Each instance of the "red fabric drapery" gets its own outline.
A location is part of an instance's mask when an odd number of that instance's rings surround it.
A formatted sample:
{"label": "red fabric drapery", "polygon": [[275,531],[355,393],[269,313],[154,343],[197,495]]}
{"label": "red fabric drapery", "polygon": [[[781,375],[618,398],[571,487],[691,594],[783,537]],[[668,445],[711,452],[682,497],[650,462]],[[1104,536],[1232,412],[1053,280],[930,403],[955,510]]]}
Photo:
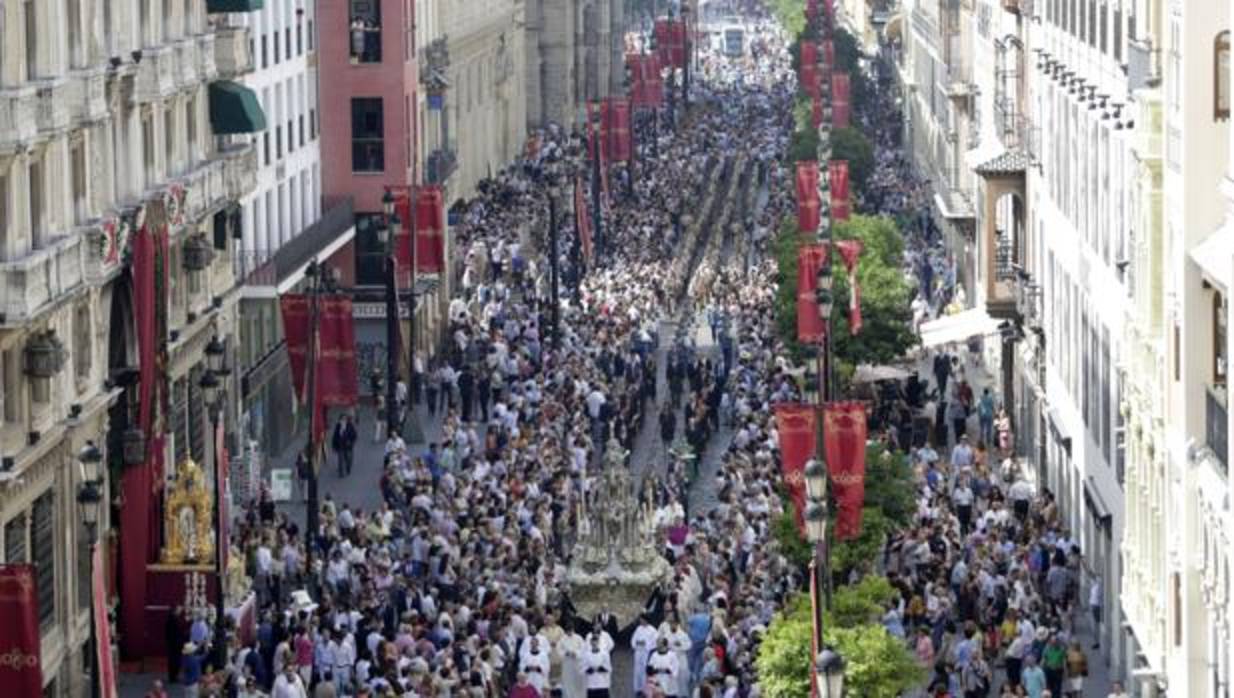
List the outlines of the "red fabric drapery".
{"label": "red fabric drapery", "polygon": [[799,80],[803,91],[813,99],[817,99],[819,95],[818,68],[817,64],[818,58],[818,46],[814,41],[803,39],[800,43]]}
{"label": "red fabric drapery", "polygon": [[[351,298],[339,295],[321,295],[318,300],[318,332],[315,356],[314,375],[317,382],[312,409],[314,442],[319,443],[325,428],[324,410],[328,407],[350,407],[356,404],[358,397],[358,380],[356,362],[354,328]],[[309,378],[306,365],[311,331],[312,301],[309,296],[298,294],[287,294],[280,299],[286,343],[296,391],[301,405],[305,405],[308,399],[307,390]]]}
{"label": "red fabric drapery", "polygon": [[796,517],[799,528],[804,530],[805,485],[804,476],[805,463],[814,455],[816,446],[816,414],[814,406],[800,403],[781,403],[774,406],[783,478],[795,508]]}
{"label": "red fabric drapery", "polygon": [[862,509],[864,502],[865,459],[867,435],[866,409],[861,402],[833,402],[825,404],[823,420],[825,456],[833,495],[838,507],[835,528],[836,539],[841,541],[857,537],[861,529]]}
{"label": "red fabric drapery", "polygon": [[576,175],[574,186],[574,206],[576,229],[580,237],[582,250],[585,260],[591,260],[593,252],[593,247],[591,229],[591,218],[587,207],[583,181],[581,177]]}
{"label": "red fabric drapery", "polygon": [[838,251],[845,265],[848,277],[850,291],[849,318],[850,331],[853,336],[860,332],[863,323],[860,305],[860,287],[857,275],[859,257],[863,248],[861,240],[840,240],[835,243]]}
{"label": "red fabric drapery", "polygon": [[425,185],[417,188],[416,247],[416,272],[421,273],[440,273],[445,267],[444,234],[444,196],[440,185]]}
{"label": "red fabric drapery", "polygon": [[807,0],[805,8],[805,15],[809,23],[813,23],[818,14],[818,0]]}
{"label": "red fabric drapery", "polygon": [[799,229],[804,232],[817,230],[820,221],[818,189],[819,171],[817,161],[798,161],[796,175],[796,192],[798,213]]}
{"label": "red fabric drapery", "polygon": [[811,115],[813,128],[818,129],[822,122],[822,114],[823,116],[821,99],[813,97],[811,107],[812,110]]}
{"label": "red fabric drapery", "polygon": [[102,545],[95,544],[92,551],[92,601],[94,614],[93,619],[96,640],[95,647],[101,693],[102,698],[118,698],[112,654],[110,627],[108,616],[107,595],[103,549]]}
{"label": "red fabric drapery", "polygon": [[658,55],[652,54],[629,53],[625,56],[631,79],[629,95],[631,102],[631,108],[656,108],[662,104],[663,96],[663,90]]}
{"label": "red fabric drapery", "polygon": [[41,650],[37,610],[37,581],[33,565],[25,564],[0,565],[0,685],[4,686],[3,694],[24,697],[42,696]]}
{"label": "red fabric drapery", "polygon": [[828,70],[834,70],[835,64],[835,49],[834,40],[826,39],[820,43],[823,61],[824,64]]}
{"label": "red fabric drapery", "polygon": [[830,184],[832,216],[835,221],[843,221],[848,219],[850,215],[850,199],[848,162],[844,160],[832,160],[829,164],[829,180]]}
{"label": "red fabric drapery", "polygon": [[849,126],[851,121],[851,100],[850,96],[851,86],[850,75],[846,72],[835,72],[832,76],[833,114],[833,127],[838,128],[844,128]]}
{"label": "red fabric drapery", "polygon": [[799,342],[817,343],[822,341],[826,331],[825,323],[819,315],[816,296],[817,284],[816,278],[818,271],[827,259],[829,248],[826,243],[804,245],[799,249],[798,258],[797,322]]}
{"label": "red fabric drapery", "polygon": [[138,346],[138,412],[136,425],[146,437],[145,463],[124,468],[121,480],[124,503],[121,512],[121,594],[122,651],[127,657],[139,656],[145,644],[144,608],[146,599],[146,565],[157,558],[161,526],[160,507],[157,497],[162,484],[164,438],[157,431],[155,418],[164,398],[161,358],[159,309],[166,302],[167,254],[166,227],[154,229],[142,224],[132,239],[132,265],[133,312]]}

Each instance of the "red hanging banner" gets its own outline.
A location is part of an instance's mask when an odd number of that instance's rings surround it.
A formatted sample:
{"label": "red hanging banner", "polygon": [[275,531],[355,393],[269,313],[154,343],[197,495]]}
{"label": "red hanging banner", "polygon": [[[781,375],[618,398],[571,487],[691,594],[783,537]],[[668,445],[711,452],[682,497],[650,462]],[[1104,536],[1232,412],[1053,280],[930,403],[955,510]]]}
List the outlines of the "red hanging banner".
{"label": "red hanging banner", "polygon": [[103,546],[97,544],[92,547],[92,576],[91,583],[92,589],[93,621],[96,641],[95,646],[97,664],[99,672],[99,684],[102,698],[118,698],[112,651],[111,627],[108,621],[107,590],[103,552]]}
{"label": "red hanging banner", "polygon": [[812,405],[797,403],[778,403],[774,407],[783,479],[794,505],[798,528],[804,531],[804,510],[806,497],[804,475],[805,464],[815,454],[816,442],[816,408]]}
{"label": "red hanging banner", "polygon": [[0,685],[4,686],[3,694],[24,697],[35,697],[43,695],[40,653],[41,649],[38,618],[37,585],[34,566],[27,564],[0,565]]}
{"label": "red hanging banner", "polygon": [[835,529],[836,539],[841,541],[857,537],[860,533],[864,498],[865,462],[867,435],[867,421],[865,407],[861,402],[828,402],[824,408],[824,447],[831,489],[838,506]]}
{"label": "red hanging banner", "polygon": [[832,160],[829,164],[829,180],[830,184],[832,217],[834,221],[843,221],[848,219],[850,214],[850,199],[848,162],[844,160]]}
{"label": "red hanging banner", "polygon": [[838,128],[844,128],[849,126],[851,121],[851,104],[850,99],[851,83],[849,73],[839,71],[832,74],[833,116],[833,127]]}
{"label": "red hanging banner", "polygon": [[[219,540],[229,542],[229,513],[227,507],[229,482],[229,456],[226,444],[225,433],[225,422],[220,418],[216,427],[214,435],[215,461],[215,477],[219,479],[221,496],[217,498],[215,504],[218,510],[221,531],[219,535]],[[227,569],[229,545],[225,544],[218,547],[216,552],[221,555],[221,569]]]}
{"label": "red hanging banner", "polygon": [[660,57],[654,53],[645,56],[643,63],[643,69],[645,93],[648,107],[658,108],[662,106],[664,101],[664,95],[662,73],[662,65]]}
{"label": "red hanging banner", "polygon": [[681,68],[685,67],[685,47],[686,27],[682,21],[670,19],[657,19],[654,28],[656,45],[662,64],[670,67]]}
{"label": "red hanging banner", "polygon": [[609,144],[608,151],[613,161],[627,162],[631,159],[632,151],[630,132],[630,107],[627,100],[616,98],[611,98],[605,101],[608,102],[608,138]]}
{"label": "red hanging banner", "polygon": [[818,230],[819,222],[819,205],[818,188],[819,174],[818,163],[814,161],[798,161],[796,175],[796,192],[798,212],[799,228],[802,232]]}
{"label": "red hanging banner", "polygon": [[444,195],[440,185],[425,185],[417,188],[416,237],[416,273],[439,273],[445,269],[444,233]]}
{"label": "red hanging banner", "polygon": [[306,365],[310,325],[311,304],[308,296],[301,294],[288,294],[280,297],[280,306],[284,335],[291,371],[293,375],[293,385],[298,403],[302,406],[307,398],[306,388],[307,384]]}
{"label": "red hanging banner", "polygon": [[800,43],[799,80],[802,91],[814,99],[819,99],[819,88],[817,67],[818,55],[818,48],[814,41],[803,39]]}
{"label": "red hanging banner", "polygon": [[805,15],[809,23],[813,23],[818,15],[818,0],[807,0],[805,8]]}
{"label": "red hanging banner", "polygon": [[317,358],[318,384],[317,391],[321,405],[328,407],[350,407],[356,405],[358,398],[358,376],[356,357],[352,298],[344,295],[322,296],[319,303],[318,350]]}
{"label": "red hanging banner", "polygon": [[828,39],[821,41],[821,48],[824,66],[827,71],[834,71],[835,63],[835,46],[833,40]]}
{"label": "red hanging banner", "polygon": [[580,239],[585,260],[592,259],[593,248],[591,230],[591,220],[587,206],[583,182],[581,176],[575,176],[574,198],[576,229]]}
{"label": "red hanging banner", "polygon": [[820,98],[816,97],[812,99],[811,109],[812,107],[811,115],[813,128],[818,129],[822,122],[822,106]]}
{"label": "red hanging banner", "polygon": [[826,243],[802,245],[798,253],[797,323],[799,341],[806,343],[820,343],[825,336],[826,326],[819,314],[816,295],[818,271],[827,259],[829,248]]}
{"label": "red hanging banner", "polygon": [[863,244],[859,239],[836,241],[837,250],[844,262],[847,272],[850,292],[849,315],[850,332],[853,336],[859,333],[863,323],[860,305],[860,287],[857,275],[859,257],[863,248]]}

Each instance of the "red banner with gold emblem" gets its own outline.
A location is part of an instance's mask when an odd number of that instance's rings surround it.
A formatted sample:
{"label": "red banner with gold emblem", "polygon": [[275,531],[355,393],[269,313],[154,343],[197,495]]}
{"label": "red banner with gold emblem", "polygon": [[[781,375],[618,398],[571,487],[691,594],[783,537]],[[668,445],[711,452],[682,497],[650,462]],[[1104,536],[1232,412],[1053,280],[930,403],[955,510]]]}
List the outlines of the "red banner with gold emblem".
{"label": "red banner with gold emblem", "polygon": [[816,411],[813,405],[794,403],[781,403],[774,406],[782,471],[784,481],[794,505],[798,527],[803,530],[805,500],[806,496],[804,476],[805,463],[814,455],[816,444]]}
{"label": "red banner with gold emblem", "polygon": [[827,243],[802,245],[798,254],[797,324],[799,341],[807,343],[820,343],[825,336],[826,326],[819,314],[816,295],[818,271],[826,261],[829,250]]}
{"label": "red banner with gold emblem", "polygon": [[857,537],[860,533],[864,498],[865,463],[867,432],[867,422],[865,406],[861,402],[848,401],[827,403],[824,408],[824,446],[830,486],[838,508],[835,527],[835,538],[840,541]]}
{"label": "red banner with gold emblem", "polygon": [[586,202],[583,182],[581,176],[576,176],[574,187],[574,205],[576,229],[580,238],[580,242],[585,260],[590,262],[593,252],[593,245],[591,231],[591,219]]}
{"label": "red banner with gold emblem", "polygon": [[444,195],[440,185],[425,185],[417,188],[416,235],[416,271],[426,273],[439,273],[445,268],[444,249]]}
{"label": "red banner with gold emblem", "polygon": [[834,221],[843,221],[848,219],[850,215],[850,199],[848,162],[844,160],[832,160],[829,164],[829,180],[830,184],[832,216]]}
{"label": "red banner with gold emblem", "polygon": [[828,39],[820,42],[820,46],[822,54],[823,62],[828,70],[834,70],[835,64],[835,45],[833,40]]}
{"label": "red banner with gold emblem", "polygon": [[848,277],[850,293],[849,316],[850,334],[855,335],[859,333],[863,324],[860,305],[861,290],[857,274],[859,257],[863,249],[863,244],[859,239],[835,241],[837,250],[844,262]]}
{"label": "red banner with gold emblem", "polygon": [[849,72],[835,72],[832,76],[833,116],[833,127],[838,128],[844,128],[850,126],[851,120],[851,82]]}
{"label": "red banner with gold emblem", "polygon": [[35,697],[43,695],[35,567],[28,564],[0,565],[0,684],[4,695]]}
{"label": "red banner with gold emblem", "polygon": [[358,402],[358,384],[352,299],[345,295],[327,295],[321,297],[319,312],[319,350],[317,358],[318,384],[317,388],[321,404],[328,407],[352,407]]}
{"label": "red banner with gold emblem", "polygon": [[685,49],[686,27],[682,21],[670,19],[657,19],[654,28],[656,44],[661,64],[676,68],[683,68],[685,64]]}
{"label": "red banner with gold emblem", "polygon": [[819,98],[819,88],[817,68],[818,52],[818,46],[814,41],[803,39],[800,43],[800,56],[798,76],[802,91],[814,99]]}
{"label": "red banner with gold emblem", "polygon": [[630,107],[627,100],[618,98],[608,98],[608,109],[607,139],[609,143],[608,150],[612,160],[625,162],[631,159],[632,151],[630,127]]}
{"label": "red banner with gold emblem", "polygon": [[799,229],[804,232],[811,232],[817,230],[819,223],[819,203],[818,190],[819,170],[817,161],[798,161],[796,175],[796,192],[798,213]]}

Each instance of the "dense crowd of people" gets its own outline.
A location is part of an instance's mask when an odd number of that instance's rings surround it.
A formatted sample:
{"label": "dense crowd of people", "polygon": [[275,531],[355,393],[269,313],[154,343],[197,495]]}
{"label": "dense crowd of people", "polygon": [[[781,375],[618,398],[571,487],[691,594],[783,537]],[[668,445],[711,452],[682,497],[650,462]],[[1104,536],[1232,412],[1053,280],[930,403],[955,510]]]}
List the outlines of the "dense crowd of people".
{"label": "dense crowd of people", "polygon": [[[357,429],[348,420],[334,434],[338,468],[377,480],[380,503],[367,511],[324,494],[320,531],[305,532],[263,493],[232,531],[253,579],[259,612],[254,637],[230,636],[226,694],[247,697],[413,696],[491,698],[604,698],[624,682],[646,698],[756,698],[760,693],[754,662],[759,641],[788,595],[801,588],[804,576],[773,544],[772,526],[784,510],[773,404],[800,399],[800,387],[775,328],[776,265],[763,254],[771,233],[794,208],[786,164],[795,86],[782,34],[760,24],[744,57],[701,50],[689,114],[636,119],[637,167],[613,169],[604,193],[605,211],[592,254],[567,215],[557,249],[548,249],[549,191],[590,186],[580,161],[588,146],[585,134],[549,126],[520,160],[481,185],[457,229],[462,293],[450,303],[448,338],[410,396],[442,419],[441,438],[420,451],[386,434],[383,463],[351,462]],[[1041,495],[1011,457],[1009,420],[962,375],[972,357],[939,356],[925,376],[888,389],[875,420],[876,438],[909,455],[916,469],[918,508],[913,527],[892,536],[878,565],[899,592],[882,621],[930,670],[930,695],[984,696],[1001,684],[1003,695],[1079,695],[1088,662],[1072,621],[1083,578],[1081,554],[1048,492]],[[622,627],[610,614],[582,618],[571,602],[565,578],[581,511],[593,500],[606,448],[636,452],[663,553],[673,569],[637,620]],[[905,271],[919,289],[921,322],[942,312],[958,286],[932,225],[915,215],[925,206],[925,186],[912,177],[889,128],[896,106],[881,102],[857,116],[877,147],[868,208],[907,221]],[[736,163],[755,163],[758,201],[731,215],[736,232],[722,244],[701,222],[702,207]],[[170,676],[195,696],[213,629],[201,616],[169,624]],[[614,676],[613,651],[630,650],[630,676]],[[560,305],[552,312],[551,255],[561,270]],[[940,407],[952,395],[953,415]]]}

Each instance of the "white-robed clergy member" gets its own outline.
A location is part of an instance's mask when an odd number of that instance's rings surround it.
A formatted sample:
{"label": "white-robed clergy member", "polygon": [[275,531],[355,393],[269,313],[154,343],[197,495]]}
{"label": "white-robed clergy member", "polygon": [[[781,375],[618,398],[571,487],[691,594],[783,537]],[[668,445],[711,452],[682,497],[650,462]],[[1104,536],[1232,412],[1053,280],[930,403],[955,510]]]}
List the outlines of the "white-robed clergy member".
{"label": "white-robed clergy member", "polygon": [[582,659],[587,647],[587,643],[581,635],[572,628],[568,633],[564,634],[557,644],[555,649],[562,659],[562,687],[563,698],[585,698],[586,692],[586,678],[583,672]]}
{"label": "white-robed clergy member", "polygon": [[547,697],[547,690],[550,667],[550,660],[549,651],[543,643],[539,634],[529,636],[527,646],[520,656],[519,670],[527,675],[528,682],[533,685],[542,697]]}
{"label": "white-robed clergy member", "polygon": [[689,635],[682,625],[679,617],[674,615],[671,621],[662,624],[659,633],[659,638],[667,640],[669,648],[676,656],[679,669],[677,676],[678,686],[671,692],[666,687],[666,692],[679,696],[689,696],[691,692],[690,687],[689,654],[692,644]]}
{"label": "white-robed clergy member", "polygon": [[630,647],[633,653],[633,691],[636,695],[642,692],[647,679],[647,665],[648,659],[656,643],[657,637],[657,632],[650,624],[646,616],[641,616],[639,625],[631,636]]}
{"label": "white-robed clergy member", "polygon": [[609,698],[611,685],[611,650],[604,648],[600,634],[593,632],[589,638],[588,647],[582,657],[581,663],[585,677],[587,698]]}
{"label": "white-robed clergy member", "polygon": [[677,654],[670,649],[667,638],[661,637],[657,642],[656,651],[651,654],[647,662],[647,670],[649,677],[653,679],[664,693],[671,698],[684,698],[685,694],[680,693],[680,669]]}

